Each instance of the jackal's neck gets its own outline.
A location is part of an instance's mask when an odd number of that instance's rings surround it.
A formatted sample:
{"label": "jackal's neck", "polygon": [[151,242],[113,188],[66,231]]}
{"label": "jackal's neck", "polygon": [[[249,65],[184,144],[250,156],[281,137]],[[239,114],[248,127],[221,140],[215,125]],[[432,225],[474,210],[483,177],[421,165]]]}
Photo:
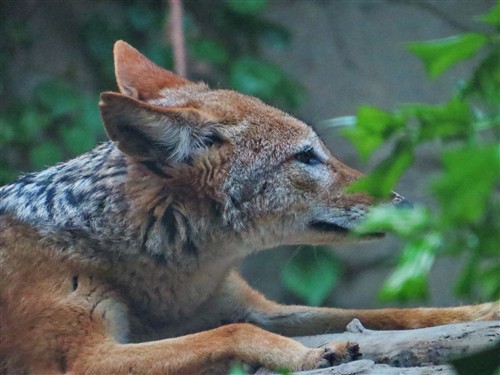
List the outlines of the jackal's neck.
{"label": "jackal's neck", "polygon": [[196,194],[188,189],[173,191],[161,176],[157,176],[141,164],[130,160],[113,144],[108,142],[79,157],[37,173],[27,174],[11,184],[0,188],[0,214],[9,214],[33,226],[44,236],[78,252],[91,252],[97,256],[105,256],[113,254],[151,256],[161,263],[181,263],[185,260],[192,263],[201,262],[204,258],[201,253],[208,243],[220,243],[221,234],[213,231],[224,226],[213,221],[221,220],[215,202],[209,199],[197,199]]}

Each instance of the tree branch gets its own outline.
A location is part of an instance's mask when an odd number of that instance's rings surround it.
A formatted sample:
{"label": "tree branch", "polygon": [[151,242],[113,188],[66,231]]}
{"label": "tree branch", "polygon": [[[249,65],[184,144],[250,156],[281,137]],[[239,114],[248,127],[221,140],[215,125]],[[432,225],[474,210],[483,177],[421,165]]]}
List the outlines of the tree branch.
{"label": "tree branch", "polygon": [[169,28],[170,39],[167,36],[167,40],[171,40],[174,58],[174,69],[176,73],[184,77],[188,76],[187,75],[186,53],[183,26],[183,12],[181,0],[169,0],[170,11]]}
{"label": "tree branch", "polygon": [[[318,347],[331,342],[358,342],[363,356],[361,360],[356,361],[329,368],[303,372],[300,374],[315,375],[358,375],[371,374],[394,375],[398,374],[411,375],[437,374],[444,375],[456,374],[452,367],[446,364],[453,358],[462,357],[500,344],[500,321],[485,321],[454,324],[412,330],[390,331],[375,331],[364,328],[358,320],[354,319],[347,327],[347,331],[340,334],[329,334],[313,336],[297,337],[298,341],[309,347]],[[256,374],[270,374],[261,368]]]}

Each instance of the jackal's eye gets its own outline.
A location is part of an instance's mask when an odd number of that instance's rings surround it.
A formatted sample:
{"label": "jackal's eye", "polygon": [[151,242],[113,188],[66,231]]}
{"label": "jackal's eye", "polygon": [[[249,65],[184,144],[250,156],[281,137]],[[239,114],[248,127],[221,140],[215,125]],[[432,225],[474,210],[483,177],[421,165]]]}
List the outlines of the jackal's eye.
{"label": "jackal's eye", "polygon": [[313,149],[314,148],[308,148],[300,152],[295,155],[295,160],[296,160],[304,164],[311,165],[315,165],[321,163],[320,159],[318,158]]}

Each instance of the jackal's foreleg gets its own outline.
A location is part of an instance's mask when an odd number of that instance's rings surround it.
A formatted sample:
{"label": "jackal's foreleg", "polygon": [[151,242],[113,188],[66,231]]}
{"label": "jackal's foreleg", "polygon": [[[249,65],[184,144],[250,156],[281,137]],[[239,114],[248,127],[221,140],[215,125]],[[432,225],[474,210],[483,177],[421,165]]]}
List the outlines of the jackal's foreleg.
{"label": "jackal's foreleg", "polygon": [[266,299],[263,295],[254,290],[236,273],[232,273],[228,278],[221,300],[224,305],[239,309],[239,312],[232,312],[233,316],[239,316],[242,321],[249,322],[270,331],[289,336],[308,335],[344,331],[348,323],[355,318],[359,319],[366,328],[391,330],[392,329],[410,329],[477,320],[493,320],[500,319],[500,303],[496,302],[456,307],[440,308],[376,309],[361,310],[282,305]]}
{"label": "jackal's foreleg", "polygon": [[227,325],[211,330],[171,339],[135,344],[121,344],[111,341],[105,341],[91,347],[84,348],[79,356],[68,370],[74,374],[186,374],[202,373],[210,368],[219,368],[234,361],[240,361],[273,369],[289,369],[295,371],[325,367],[355,358],[358,354],[356,345],[327,346],[326,348],[310,349],[291,339],[271,333],[249,324],[242,323]]}

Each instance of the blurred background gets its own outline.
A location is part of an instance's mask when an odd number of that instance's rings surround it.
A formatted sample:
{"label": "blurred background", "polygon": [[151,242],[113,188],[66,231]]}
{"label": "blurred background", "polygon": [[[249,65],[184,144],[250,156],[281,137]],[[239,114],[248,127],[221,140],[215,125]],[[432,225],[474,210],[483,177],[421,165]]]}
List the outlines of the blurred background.
{"label": "blurred background", "polygon": [[[290,112],[317,128],[334,154],[346,164],[367,172],[388,154],[388,149],[379,150],[368,164],[361,162],[353,146],[338,129],[321,126],[321,121],[341,116],[355,115],[360,105],[368,104],[392,111],[398,103],[419,102],[431,104],[447,101],[463,77],[470,74],[475,62],[460,64],[434,80],[429,79],[421,62],[404,47],[407,42],[441,38],[483,28],[474,17],[486,13],[496,2],[491,0],[401,1],[397,0],[339,1],[272,0],[187,1],[183,3],[188,76],[191,80],[204,80],[213,87],[231,88],[253,95]],[[127,41],[161,66],[173,68],[173,55],[169,32],[169,2],[157,0],[58,1],[54,0],[3,0],[1,4],[0,61],[0,184],[10,183],[19,173],[38,170],[86,151],[105,139],[97,107],[99,92],[116,89],[113,68],[112,46],[118,38]],[[397,301],[381,303],[376,295],[393,268],[401,247],[400,241],[389,236],[375,242],[335,247],[326,251],[309,247],[275,249],[252,256],[241,265],[242,272],[251,284],[273,299],[287,303],[312,302],[294,287],[294,274],[282,270],[308,261],[312,269],[301,276],[327,286],[327,291],[312,303],[357,308],[402,304]],[[401,179],[396,190],[411,201],[434,205],[425,183],[437,173],[439,144],[429,142],[418,149],[415,161]],[[476,300],[475,296],[457,298],[453,291],[453,282],[462,270],[463,260],[459,257],[442,256],[435,262],[429,277],[429,292],[426,299],[405,301],[410,305],[423,304],[447,306]]]}

